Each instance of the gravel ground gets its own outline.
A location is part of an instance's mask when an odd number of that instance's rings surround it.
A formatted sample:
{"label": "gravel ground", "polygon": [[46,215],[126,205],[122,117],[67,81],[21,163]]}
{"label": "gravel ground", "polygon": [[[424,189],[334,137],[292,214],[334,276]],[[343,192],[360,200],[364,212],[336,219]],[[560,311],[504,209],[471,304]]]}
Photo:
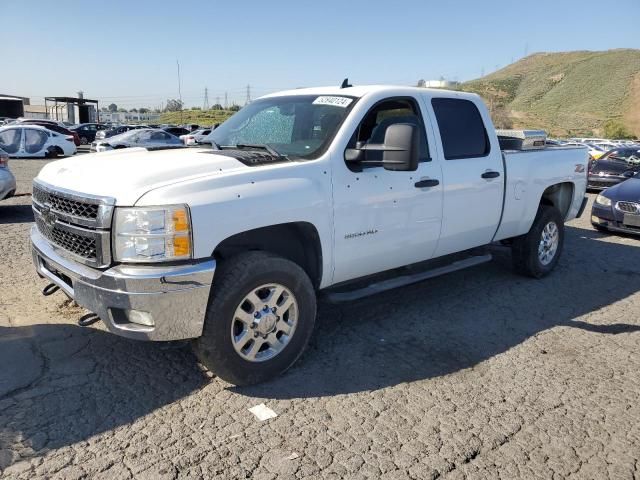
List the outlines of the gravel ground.
{"label": "gravel ground", "polygon": [[[273,382],[249,388],[235,388],[202,372],[186,345],[138,343],[107,334],[99,323],[86,329],[75,325],[83,311],[69,304],[61,292],[45,298],[39,293],[44,284],[33,271],[27,237],[32,221],[29,195],[0,203],[0,478],[150,478],[417,478],[531,478],[640,479],[640,242],[634,238],[600,234],[591,229],[586,216],[567,225],[566,249],[555,273],[540,282],[516,276],[510,272],[508,257],[500,254],[495,262],[369,299],[340,306],[321,304],[318,327],[309,350],[291,371]],[[18,193],[26,192],[43,161],[11,161],[19,182]],[[260,423],[247,409],[264,402],[278,417]]]}

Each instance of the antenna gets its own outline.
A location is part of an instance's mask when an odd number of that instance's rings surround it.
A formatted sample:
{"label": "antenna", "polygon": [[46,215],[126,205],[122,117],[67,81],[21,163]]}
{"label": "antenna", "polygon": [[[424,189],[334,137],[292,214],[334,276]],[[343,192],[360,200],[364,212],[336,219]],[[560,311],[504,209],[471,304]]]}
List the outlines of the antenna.
{"label": "antenna", "polygon": [[350,85],[348,79],[349,78],[345,78],[342,83],[340,88],[342,89],[352,87],[351,83]]}

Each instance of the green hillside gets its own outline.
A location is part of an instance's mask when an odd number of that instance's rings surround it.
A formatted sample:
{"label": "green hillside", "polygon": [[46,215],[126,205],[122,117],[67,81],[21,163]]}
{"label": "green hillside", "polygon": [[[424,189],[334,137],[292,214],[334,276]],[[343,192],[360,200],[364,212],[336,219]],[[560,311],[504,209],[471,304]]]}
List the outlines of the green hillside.
{"label": "green hillside", "polygon": [[231,116],[235,112],[230,110],[208,110],[190,109],[192,110],[187,110],[172,112],[166,112],[161,115],[159,123],[176,124],[196,124],[204,126],[211,126],[217,123],[221,123]]}
{"label": "green hillside", "polygon": [[555,135],[603,135],[607,124],[624,126],[629,134],[640,136],[640,50],[620,49],[601,52],[582,51],[562,53],[538,53],[529,56],[489,75],[463,84],[460,89],[477,93],[484,97],[498,126],[542,128]]}

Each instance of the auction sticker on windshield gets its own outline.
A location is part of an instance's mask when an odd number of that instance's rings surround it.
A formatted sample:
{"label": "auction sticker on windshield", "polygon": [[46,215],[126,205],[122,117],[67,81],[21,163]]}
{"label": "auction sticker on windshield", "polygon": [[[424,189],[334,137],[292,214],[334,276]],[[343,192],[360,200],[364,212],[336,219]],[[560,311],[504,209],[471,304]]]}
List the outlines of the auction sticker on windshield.
{"label": "auction sticker on windshield", "polygon": [[352,98],[336,96],[320,96],[313,101],[313,105],[329,105],[344,108],[348,107],[353,100]]}

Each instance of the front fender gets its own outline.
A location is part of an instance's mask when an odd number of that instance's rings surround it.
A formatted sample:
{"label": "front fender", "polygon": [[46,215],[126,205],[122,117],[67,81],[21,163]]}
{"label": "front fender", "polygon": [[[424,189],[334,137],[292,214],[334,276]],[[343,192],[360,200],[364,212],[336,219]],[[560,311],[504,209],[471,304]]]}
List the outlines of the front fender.
{"label": "front fender", "polygon": [[333,271],[331,183],[329,165],[321,161],[286,163],[264,167],[256,167],[224,175],[193,179],[152,190],[139,199],[135,206],[187,203],[190,207],[192,220],[194,252],[195,258],[208,258],[220,243],[231,236],[253,229],[291,222],[306,222],[313,225],[319,234],[322,251],[322,276],[320,288],[330,284]]}

